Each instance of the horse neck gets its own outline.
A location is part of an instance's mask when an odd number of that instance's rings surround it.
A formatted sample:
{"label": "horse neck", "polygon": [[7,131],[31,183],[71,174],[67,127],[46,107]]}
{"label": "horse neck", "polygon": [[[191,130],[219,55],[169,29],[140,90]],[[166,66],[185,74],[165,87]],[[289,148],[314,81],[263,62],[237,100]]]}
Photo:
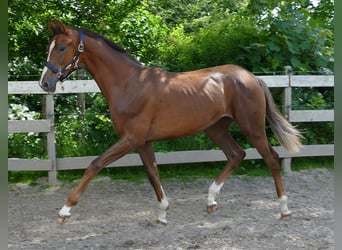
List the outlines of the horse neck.
{"label": "horse neck", "polygon": [[135,83],[134,76],[138,75],[138,71],[142,69],[142,66],[129,57],[127,54],[123,53],[112,48],[108,45],[101,41],[88,37],[85,41],[85,58],[84,66],[89,72],[97,83],[103,94],[109,102],[111,101],[108,93],[115,93],[120,96],[120,90],[123,90],[129,88],[129,85]]}

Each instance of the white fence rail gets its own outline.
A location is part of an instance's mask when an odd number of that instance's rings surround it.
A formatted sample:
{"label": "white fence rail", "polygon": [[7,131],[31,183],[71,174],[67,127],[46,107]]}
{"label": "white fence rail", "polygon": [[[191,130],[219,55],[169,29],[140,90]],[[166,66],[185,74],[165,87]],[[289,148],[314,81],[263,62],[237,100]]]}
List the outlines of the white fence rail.
{"label": "white fence rail", "polygon": [[[43,94],[46,100],[46,119],[40,120],[8,121],[8,133],[17,133],[40,132],[47,133],[47,139],[48,159],[41,160],[33,159],[26,159],[8,158],[8,171],[33,170],[44,170],[49,171],[49,183],[54,184],[57,180],[57,171],[71,169],[85,169],[96,156],[61,158],[56,158],[54,120],[54,106],[53,95],[43,92],[36,81],[8,81],[8,94]],[[281,75],[283,76],[257,76],[264,80],[270,88],[276,87],[284,89],[284,96],[283,111],[290,122],[309,122],[334,121],[334,110],[292,110],[292,87],[334,87],[334,76],[311,76]],[[219,150],[195,150],[191,151],[180,151],[164,153],[157,152],[156,156],[158,164],[188,163],[200,162],[225,161],[226,159],[223,153]],[[334,144],[328,144],[326,145],[304,145],[300,152],[295,154],[288,154],[281,145],[274,148],[283,160],[283,165],[286,172],[291,172],[291,157],[297,157],[320,156],[329,156],[334,155]],[[98,87],[94,80],[75,80],[64,82],[64,89],[58,87],[54,94],[60,94],[100,92]],[[137,154],[129,154],[108,166],[109,167],[121,167],[143,165]],[[245,159],[261,159],[261,157],[255,149],[246,149],[247,154]]]}

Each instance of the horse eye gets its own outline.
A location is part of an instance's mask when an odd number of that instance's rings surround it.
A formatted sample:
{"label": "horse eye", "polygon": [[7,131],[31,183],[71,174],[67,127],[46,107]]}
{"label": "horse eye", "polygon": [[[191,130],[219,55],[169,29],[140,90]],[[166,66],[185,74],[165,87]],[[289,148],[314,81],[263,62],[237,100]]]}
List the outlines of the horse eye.
{"label": "horse eye", "polygon": [[59,52],[64,52],[66,48],[66,46],[61,46],[57,49],[59,49]]}

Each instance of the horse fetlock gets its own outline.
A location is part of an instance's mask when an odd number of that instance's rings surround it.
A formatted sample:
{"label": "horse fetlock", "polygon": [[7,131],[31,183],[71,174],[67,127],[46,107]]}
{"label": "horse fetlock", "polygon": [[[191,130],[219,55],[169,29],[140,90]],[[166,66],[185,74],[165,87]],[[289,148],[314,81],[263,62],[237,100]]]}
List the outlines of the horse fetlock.
{"label": "horse fetlock", "polygon": [[70,212],[72,207],[70,206],[64,205],[59,212],[58,215],[56,222],[59,224],[62,224],[67,222],[71,216],[71,213]]}
{"label": "horse fetlock", "polygon": [[167,215],[167,211],[169,208],[169,203],[165,195],[164,198],[161,200],[159,205],[160,209],[157,220],[157,223],[166,224],[167,224],[166,215]]}
{"label": "horse fetlock", "polygon": [[216,203],[215,199],[223,185],[223,183],[219,184],[215,183],[217,182],[215,180],[210,187],[209,190],[208,194],[207,205],[208,213],[215,211],[217,205],[217,201]]}
{"label": "horse fetlock", "polygon": [[58,214],[58,217],[56,222],[59,224],[61,224],[65,222],[71,217],[71,213],[70,212],[72,207],[70,206],[64,205],[61,209]]}
{"label": "horse fetlock", "polygon": [[286,195],[282,195],[279,199],[280,207],[281,211],[281,215],[284,216],[290,215],[291,213],[291,212],[288,208],[287,203],[288,197]]}
{"label": "horse fetlock", "polygon": [[286,195],[282,195],[279,199],[281,213],[281,217],[279,217],[283,220],[289,220],[291,216],[291,212],[292,213],[288,208],[287,203],[288,197]]}

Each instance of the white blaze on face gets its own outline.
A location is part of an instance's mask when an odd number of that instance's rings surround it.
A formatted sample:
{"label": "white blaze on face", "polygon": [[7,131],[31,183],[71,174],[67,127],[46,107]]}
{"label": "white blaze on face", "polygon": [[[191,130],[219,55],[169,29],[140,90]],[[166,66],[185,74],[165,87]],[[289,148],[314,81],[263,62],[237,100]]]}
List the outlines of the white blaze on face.
{"label": "white blaze on face", "polygon": [[[50,57],[53,50],[55,46],[55,40],[53,40],[50,45],[48,54],[47,61],[50,61]],[[41,77],[39,83],[40,86],[42,86],[42,82],[45,75],[48,69],[46,66],[44,66]]]}

